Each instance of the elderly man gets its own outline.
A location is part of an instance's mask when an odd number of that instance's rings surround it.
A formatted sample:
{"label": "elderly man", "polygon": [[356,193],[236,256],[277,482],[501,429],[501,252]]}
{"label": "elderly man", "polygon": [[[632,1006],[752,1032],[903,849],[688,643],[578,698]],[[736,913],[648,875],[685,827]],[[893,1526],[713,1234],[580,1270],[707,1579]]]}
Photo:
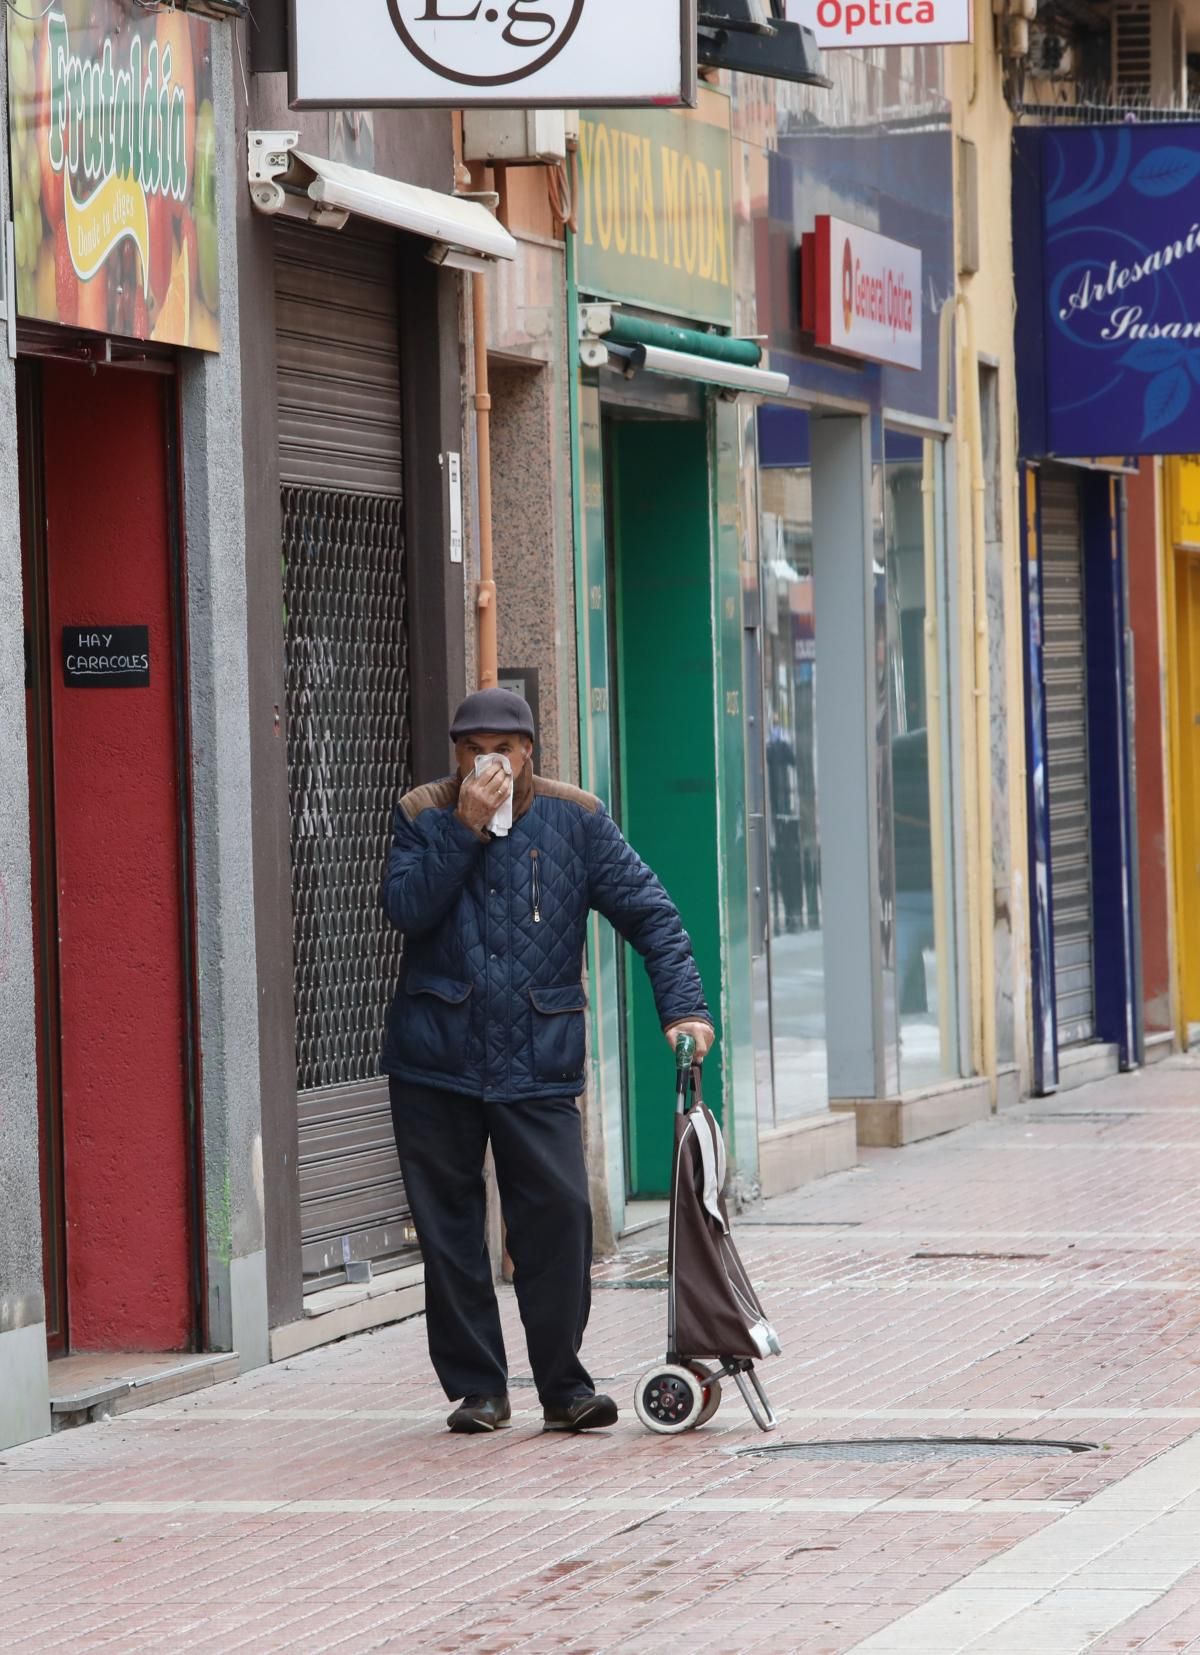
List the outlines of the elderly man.
{"label": "elderly man", "polygon": [[[452,722],[458,775],[412,791],[400,801],[381,897],[387,917],[406,937],[402,975],[390,1016],[385,1051],[397,1147],[426,1268],[427,1330],[432,1362],[448,1397],[459,1402],[446,1422],[453,1432],[488,1433],[509,1423],[508,1369],[485,1235],[484,1155],[491,1142],[528,1351],[547,1430],[580,1431],[615,1424],[618,1408],[598,1394],[578,1356],[590,1309],[591,1215],[577,1098],[585,1087],[584,951],[589,910],[598,909],[643,957],[668,1043],[690,1032],[703,1058],[715,1038],[689,939],[663,886],[630,847],[597,798],[532,774],[533,718],[527,702],[511,692],[492,688],[467,697]],[[503,822],[511,792],[511,829]]]}

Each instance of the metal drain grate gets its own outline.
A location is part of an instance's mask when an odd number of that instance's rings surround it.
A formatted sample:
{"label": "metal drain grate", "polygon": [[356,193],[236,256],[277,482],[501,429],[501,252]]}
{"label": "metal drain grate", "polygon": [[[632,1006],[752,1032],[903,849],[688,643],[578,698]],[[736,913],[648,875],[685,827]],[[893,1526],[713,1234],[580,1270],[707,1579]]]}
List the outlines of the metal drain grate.
{"label": "metal drain grate", "polygon": [[1021,1457],[1026,1458],[1062,1457],[1095,1450],[1097,1444],[1083,1442],[972,1438],[898,1438],[775,1444],[736,1450],[738,1457],[816,1461],[898,1462],[936,1459]]}

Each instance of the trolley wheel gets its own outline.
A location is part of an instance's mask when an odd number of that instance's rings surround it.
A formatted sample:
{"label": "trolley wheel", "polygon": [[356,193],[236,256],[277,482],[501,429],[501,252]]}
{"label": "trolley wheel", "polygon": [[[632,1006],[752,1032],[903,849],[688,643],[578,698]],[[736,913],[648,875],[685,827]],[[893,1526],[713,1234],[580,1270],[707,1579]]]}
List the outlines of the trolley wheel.
{"label": "trolley wheel", "polygon": [[706,1402],[705,1391],[696,1375],[685,1366],[663,1365],[648,1369],[637,1382],[634,1399],[637,1416],[650,1431],[663,1434],[679,1434],[699,1424]]}
{"label": "trolley wheel", "polygon": [[688,1361],[685,1365],[700,1381],[704,1399],[704,1404],[696,1423],[697,1428],[705,1424],[715,1415],[722,1401],[722,1389],[720,1379],[703,1363],[696,1361]]}

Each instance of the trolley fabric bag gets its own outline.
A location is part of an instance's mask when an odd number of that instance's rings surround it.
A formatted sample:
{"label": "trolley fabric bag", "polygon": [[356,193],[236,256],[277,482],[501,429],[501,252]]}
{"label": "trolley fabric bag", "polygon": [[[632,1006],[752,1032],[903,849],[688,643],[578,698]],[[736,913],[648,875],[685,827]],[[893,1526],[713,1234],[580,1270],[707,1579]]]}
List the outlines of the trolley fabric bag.
{"label": "trolley fabric bag", "polygon": [[674,1177],[669,1244],[669,1274],[674,1285],[676,1346],[691,1356],[713,1358],[739,1357],[754,1359],[781,1353],[779,1344],[733,1242],[723,1190],[726,1172],[726,1153],[720,1125],[702,1101],[698,1086],[696,1101],[687,1113],[676,1116]]}
{"label": "trolley fabric bag", "polygon": [[755,1368],[755,1360],[780,1353],[781,1348],[733,1242],[723,1191],[727,1158],[719,1122],[703,1103],[700,1066],[695,1063],[695,1042],[685,1035],[677,1042],[676,1124],[670,1195],[666,1360],[648,1369],[637,1381],[634,1400],[639,1420],[655,1433],[677,1434],[706,1424],[721,1404],[721,1379],[732,1377],[759,1429],[770,1432],[778,1424]]}

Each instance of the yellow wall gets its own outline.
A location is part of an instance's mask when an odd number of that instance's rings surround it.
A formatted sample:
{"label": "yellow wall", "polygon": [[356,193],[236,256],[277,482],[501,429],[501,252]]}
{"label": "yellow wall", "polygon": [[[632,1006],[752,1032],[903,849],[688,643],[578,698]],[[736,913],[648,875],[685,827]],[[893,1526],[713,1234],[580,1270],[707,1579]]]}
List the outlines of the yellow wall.
{"label": "yellow wall", "polygon": [[1170,631],[1168,696],[1172,766],[1171,821],[1174,844],[1175,904],[1175,950],[1178,990],[1178,1033],[1182,1044],[1188,1045],[1189,1027],[1200,1024],[1200,455],[1168,460],[1168,544],[1166,550]]}
{"label": "yellow wall", "polygon": [[[1004,578],[1004,634],[1002,644],[992,649],[992,706],[1002,700],[1007,710],[1007,729],[1001,752],[993,752],[993,777],[999,782],[1003,763],[1007,772],[1007,817],[1010,863],[1007,887],[997,880],[996,907],[1012,916],[1012,967],[997,958],[997,986],[1012,972],[1016,1011],[1015,1052],[1023,1091],[1030,1089],[1031,1009],[1028,863],[1026,831],[1024,707],[1019,550],[1020,501],[1018,492],[1011,186],[1012,117],[1004,100],[991,0],[975,0],[975,45],[945,48],[956,135],[975,143],[978,161],[979,272],[960,276],[960,287],[973,312],[976,354],[997,364],[1000,420],[1000,475]],[[969,456],[960,447],[958,468],[960,533],[965,536],[971,520]],[[978,894],[982,920],[987,921],[988,893]],[[956,145],[956,182],[960,163]],[[960,400],[966,382],[960,378]]]}

